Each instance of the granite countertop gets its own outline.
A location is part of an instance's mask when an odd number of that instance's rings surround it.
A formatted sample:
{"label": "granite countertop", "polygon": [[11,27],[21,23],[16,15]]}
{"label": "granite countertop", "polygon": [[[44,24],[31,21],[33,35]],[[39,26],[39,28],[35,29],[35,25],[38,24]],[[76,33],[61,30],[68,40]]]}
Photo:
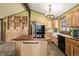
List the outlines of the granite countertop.
{"label": "granite countertop", "polygon": [[19,41],[20,40],[32,40],[32,36],[30,35],[23,35],[18,37],[17,37],[11,40]]}
{"label": "granite countertop", "polygon": [[53,33],[53,36],[57,38],[57,35],[61,33]]}
{"label": "granite countertop", "polygon": [[33,38],[32,35],[23,35],[18,37],[13,39],[13,40],[18,41],[46,41],[45,38]]}
{"label": "granite countertop", "polygon": [[68,38],[78,41],[79,41],[79,39],[75,38],[72,36],[60,33],[61,34],[57,34]]}
{"label": "granite countertop", "polygon": [[58,35],[65,36],[63,37],[71,38],[71,39],[79,41],[79,39],[77,38],[72,37],[74,36],[64,34],[62,33],[53,33],[53,36],[57,38]]}

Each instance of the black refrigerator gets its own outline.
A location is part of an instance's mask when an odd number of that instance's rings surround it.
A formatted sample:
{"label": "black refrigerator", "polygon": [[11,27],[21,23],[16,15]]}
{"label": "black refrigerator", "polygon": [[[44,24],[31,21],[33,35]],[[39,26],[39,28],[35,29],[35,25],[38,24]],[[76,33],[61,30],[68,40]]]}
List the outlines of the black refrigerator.
{"label": "black refrigerator", "polygon": [[35,37],[38,38],[44,38],[45,30],[45,25],[35,25]]}

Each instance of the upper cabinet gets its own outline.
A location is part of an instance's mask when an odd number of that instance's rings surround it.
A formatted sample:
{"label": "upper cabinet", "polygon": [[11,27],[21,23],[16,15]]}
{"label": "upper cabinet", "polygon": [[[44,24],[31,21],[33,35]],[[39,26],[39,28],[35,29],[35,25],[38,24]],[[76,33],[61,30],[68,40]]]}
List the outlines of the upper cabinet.
{"label": "upper cabinet", "polygon": [[7,27],[8,31],[10,29],[16,29],[18,27],[22,27],[22,29],[28,26],[28,16],[8,16],[7,19]]}
{"label": "upper cabinet", "polygon": [[72,25],[73,21],[73,16],[72,11],[70,14],[69,12],[66,16],[67,24],[67,26],[72,26],[73,24]]}
{"label": "upper cabinet", "polygon": [[79,26],[79,6],[77,6],[77,7],[73,9],[68,13],[65,15],[67,20],[67,26],[70,27],[75,27]]}

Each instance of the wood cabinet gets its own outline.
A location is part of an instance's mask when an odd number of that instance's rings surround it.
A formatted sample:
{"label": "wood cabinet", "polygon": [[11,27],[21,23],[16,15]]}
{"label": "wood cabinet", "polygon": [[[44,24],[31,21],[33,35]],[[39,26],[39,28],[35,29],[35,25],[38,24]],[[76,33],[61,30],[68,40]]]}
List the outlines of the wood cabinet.
{"label": "wood cabinet", "polygon": [[46,56],[47,54],[47,41],[16,41],[16,55],[25,56]]}
{"label": "wood cabinet", "polygon": [[69,38],[66,38],[65,42],[66,42],[65,50],[67,51],[65,51],[67,56],[79,56],[79,42]]}
{"label": "wood cabinet", "polygon": [[73,21],[72,16],[72,12],[66,15],[67,22],[67,26],[72,26],[73,25],[72,22]]}
{"label": "wood cabinet", "polygon": [[28,16],[7,16],[6,18],[5,16],[6,27],[5,31],[6,29],[5,36],[6,36],[5,41],[8,42],[13,42],[15,41],[11,40],[17,37],[25,34],[26,35],[28,35],[28,27],[29,29],[28,24]]}
{"label": "wood cabinet", "polygon": [[58,45],[58,41],[57,37],[54,37],[53,35],[52,41],[57,47]]}
{"label": "wood cabinet", "polygon": [[73,52],[74,50],[73,55],[75,56],[79,56],[79,42],[75,42],[74,45],[74,47]]}
{"label": "wood cabinet", "polygon": [[65,15],[67,20],[67,26],[70,27],[75,27],[79,26],[79,6],[77,6],[77,7],[73,9]]}
{"label": "wood cabinet", "polygon": [[39,47],[38,43],[40,42],[23,42],[23,46],[22,50],[21,55],[28,55],[26,56],[31,55],[37,55],[37,54],[39,51]]}
{"label": "wood cabinet", "polygon": [[21,28],[27,27],[28,23],[27,25],[28,21],[28,17],[26,16],[7,16],[7,28],[8,30],[12,28],[15,29],[18,27],[23,27]]}
{"label": "wood cabinet", "polygon": [[52,38],[52,33],[48,32],[46,32],[45,35],[45,39],[49,42],[51,42]]}
{"label": "wood cabinet", "polygon": [[66,51],[66,55],[71,56],[73,56],[73,41],[72,40],[67,38],[65,41],[66,42],[65,51],[66,49],[65,53]]}

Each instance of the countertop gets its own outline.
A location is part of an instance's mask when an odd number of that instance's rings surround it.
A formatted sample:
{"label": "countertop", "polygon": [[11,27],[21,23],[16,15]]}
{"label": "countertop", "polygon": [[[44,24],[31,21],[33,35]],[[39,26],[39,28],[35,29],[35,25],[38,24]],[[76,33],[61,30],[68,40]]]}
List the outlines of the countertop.
{"label": "countertop", "polygon": [[16,38],[15,38],[11,40],[20,41],[46,41],[46,39],[44,38],[33,38],[32,35],[23,35],[21,36],[20,36]]}
{"label": "countertop", "polygon": [[53,33],[53,36],[57,38],[57,35],[61,33]]}
{"label": "countertop", "polygon": [[71,39],[79,41],[79,39],[75,38],[72,36],[61,33],[53,33],[53,36],[57,38],[58,35],[65,36],[63,37],[71,38]]}
{"label": "countertop", "polygon": [[72,36],[60,33],[61,34],[57,34],[68,38],[77,39],[73,37]]}
{"label": "countertop", "polygon": [[79,41],[79,39],[75,38],[72,36],[60,33],[61,34],[57,34],[63,36],[67,38],[69,38],[73,40]]}

